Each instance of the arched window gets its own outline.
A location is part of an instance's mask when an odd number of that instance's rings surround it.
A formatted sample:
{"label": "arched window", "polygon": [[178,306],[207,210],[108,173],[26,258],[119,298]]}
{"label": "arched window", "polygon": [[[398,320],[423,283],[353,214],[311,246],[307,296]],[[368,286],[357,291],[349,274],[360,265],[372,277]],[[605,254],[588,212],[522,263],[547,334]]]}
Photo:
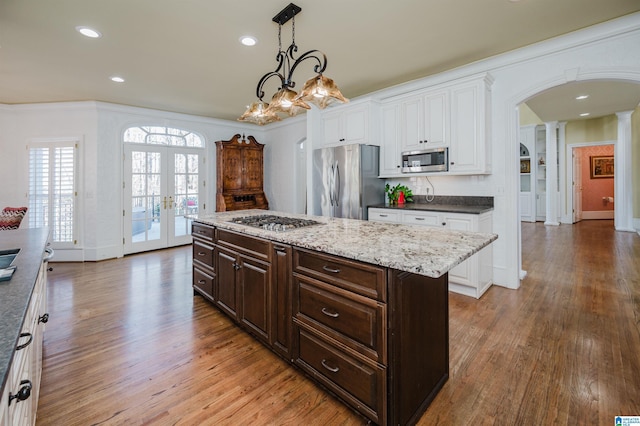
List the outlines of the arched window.
{"label": "arched window", "polygon": [[124,142],[179,147],[185,147],[204,148],[204,142],[202,138],[196,134],[190,131],[170,127],[160,126],[140,126],[136,127],[131,127],[125,130],[124,135]]}

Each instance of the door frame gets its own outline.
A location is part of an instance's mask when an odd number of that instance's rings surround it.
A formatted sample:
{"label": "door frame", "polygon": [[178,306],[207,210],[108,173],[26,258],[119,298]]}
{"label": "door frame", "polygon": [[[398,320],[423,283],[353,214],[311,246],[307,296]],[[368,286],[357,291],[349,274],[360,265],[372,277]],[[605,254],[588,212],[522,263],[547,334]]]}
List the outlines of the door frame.
{"label": "door frame", "polygon": [[[566,178],[564,183],[567,205],[572,209],[567,211],[563,211],[561,217],[561,223],[566,224],[572,224],[574,223],[572,210],[575,202],[574,197],[573,185],[572,184],[574,179],[573,156],[575,153],[574,149],[587,147],[591,147],[607,145],[613,145],[615,152],[616,141],[611,140],[609,141],[583,142],[567,144],[566,147]],[[614,172],[614,181],[618,178],[617,173]],[[614,202],[614,212],[617,207]]]}
{"label": "door frame", "polygon": [[[175,153],[190,153],[199,155],[198,182],[198,196],[199,204],[203,205],[205,193],[206,167],[206,152],[205,148],[148,144],[140,144],[126,142],[122,144],[123,159],[122,170],[123,175],[122,180],[123,184],[121,193],[123,218],[122,225],[123,255],[133,254],[145,251],[160,249],[191,243],[190,228],[185,235],[177,237],[171,232],[175,232],[175,215],[170,217],[169,212],[173,205],[160,209],[160,239],[134,244],[131,240],[131,217],[126,215],[127,206],[130,214],[131,199],[129,195],[132,189],[126,185],[131,183],[130,166],[126,163],[132,159],[126,155],[136,151],[162,152],[162,167],[165,163],[166,170],[161,170],[161,190],[175,198]],[[166,175],[171,171],[171,176]],[[172,199],[171,203],[177,201]],[[174,178],[174,182],[169,181]]]}

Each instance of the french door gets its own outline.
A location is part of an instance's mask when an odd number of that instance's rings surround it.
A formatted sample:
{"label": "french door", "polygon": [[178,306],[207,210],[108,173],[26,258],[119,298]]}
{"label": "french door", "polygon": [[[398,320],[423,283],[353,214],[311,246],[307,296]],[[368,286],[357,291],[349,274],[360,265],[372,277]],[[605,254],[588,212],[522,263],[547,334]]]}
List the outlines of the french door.
{"label": "french door", "polygon": [[200,171],[204,171],[202,149],[171,147],[152,145],[124,144],[124,253],[127,254],[191,243],[191,220],[186,216],[198,213],[203,182],[200,178]]}

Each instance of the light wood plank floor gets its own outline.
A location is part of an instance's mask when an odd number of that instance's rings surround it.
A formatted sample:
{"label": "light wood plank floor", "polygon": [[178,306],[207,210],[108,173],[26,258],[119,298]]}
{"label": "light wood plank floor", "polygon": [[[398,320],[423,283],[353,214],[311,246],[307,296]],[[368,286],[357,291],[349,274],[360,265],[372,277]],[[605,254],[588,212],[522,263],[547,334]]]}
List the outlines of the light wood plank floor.
{"label": "light wood plank floor", "polygon": [[[54,265],[48,282],[50,319],[45,334],[43,375],[37,425],[124,425],[269,424],[358,425],[366,422],[236,327],[213,306],[191,293],[191,248],[184,247],[95,263]],[[614,232],[612,221],[586,221],[574,226],[546,227],[540,223],[523,225],[524,268],[529,274],[516,291],[494,286],[479,300],[450,293],[450,378],[420,421],[420,425],[490,425],[613,424],[614,415],[640,415],[640,237],[636,234]]]}

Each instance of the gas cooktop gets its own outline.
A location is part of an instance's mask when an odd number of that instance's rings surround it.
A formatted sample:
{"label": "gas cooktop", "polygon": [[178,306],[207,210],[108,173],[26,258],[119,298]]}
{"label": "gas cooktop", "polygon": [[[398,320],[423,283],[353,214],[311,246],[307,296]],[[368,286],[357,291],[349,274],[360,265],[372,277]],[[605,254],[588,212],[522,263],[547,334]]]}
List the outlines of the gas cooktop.
{"label": "gas cooktop", "polygon": [[229,222],[260,228],[273,231],[284,231],[313,225],[322,224],[319,222],[308,219],[295,218],[272,215],[256,215],[254,216],[247,216],[232,218]]}

